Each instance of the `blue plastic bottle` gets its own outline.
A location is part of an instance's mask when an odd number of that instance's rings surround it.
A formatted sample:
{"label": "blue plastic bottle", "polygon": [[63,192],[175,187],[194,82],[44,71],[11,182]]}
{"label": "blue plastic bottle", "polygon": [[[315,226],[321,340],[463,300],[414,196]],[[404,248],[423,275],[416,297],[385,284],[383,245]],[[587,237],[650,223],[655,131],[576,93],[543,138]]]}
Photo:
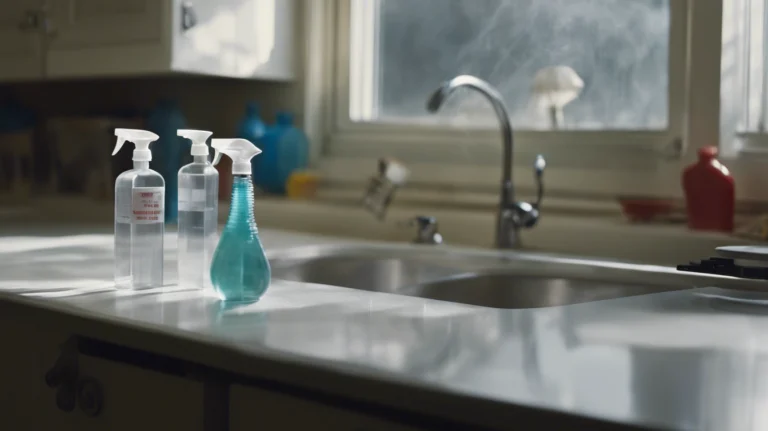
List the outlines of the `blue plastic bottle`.
{"label": "blue plastic bottle", "polygon": [[258,301],[268,288],[271,276],[270,267],[259,238],[253,211],[253,185],[251,175],[251,159],[262,151],[249,141],[242,139],[212,139],[212,147],[220,153],[227,154],[232,160],[233,185],[228,219],[214,253],[211,268],[211,281],[218,298],[231,303],[249,303]]}
{"label": "blue plastic bottle", "polygon": [[276,162],[276,193],[285,194],[288,179],[293,172],[298,170],[307,168],[309,157],[309,144],[308,139],[304,132],[294,126],[294,117],[292,113],[282,112],[277,114],[277,125],[281,130],[278,140],[277,149],[278,154]]}
{"label": "blue plastic bottle", "polygon": [[267,127],[260,117],[260,110],[259,105],[255,102],[249,102],[246,106],[245,114],[238,126],[238,132],[237,136],[242,139],[246,139],[257,144],[265,133]]}
{"label": "blue plastic bottle", "polygon": [[165,200],[165,223],[176,223],[178,215],[178,179],[177,175],[180,168],[189,161],[190,145],[187,139],[177,136],[177,130],[187,128],[185,117],[174,101],[162,100],[151,110],[147,119],[147,129],[161,137],[153,147],[153,154],[152,169],[161,174],[165,182],[166,187]]}
{"label": "blue plastic bottle", "polygon": [[294,118],[292,114],[280,111],[277,115],[277,121],[275,125],[268,128],[262,140],[263,155],[254,162],[254,182],[268,193],[279,194],[286,194],[286,182],[293,171],[308,167],[308,140],[305,134],[293,125]]}

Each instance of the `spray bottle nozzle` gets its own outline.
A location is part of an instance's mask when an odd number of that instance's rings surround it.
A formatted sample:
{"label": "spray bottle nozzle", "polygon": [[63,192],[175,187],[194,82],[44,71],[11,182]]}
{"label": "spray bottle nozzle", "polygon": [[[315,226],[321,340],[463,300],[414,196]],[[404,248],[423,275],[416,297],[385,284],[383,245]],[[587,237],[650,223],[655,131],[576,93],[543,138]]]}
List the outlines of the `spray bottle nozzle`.
{"label": "spray bottle nozzle", "polygon": [[191,153],[192,156],[208,156],[209,152],[206,142],[208,138],[212,135],[212,132],[203,130],[185,129],[177,129],[177,135],[192,140]]}
{"label": "spray bottle nozzle", "polygon": [[129,129],[117,128],[114,135],[118,138],[112,155],[116,155],[126,141],[134,143],[136,147],[133,152],[133,161],[151,161],[151,152],[149,149],[149,145],[154,141],[160,138],[159,136],[149,131],[138,129]]}
{"label": "spray bottle nozzle", "polygon": [[126,139],[119,136],[115,147],[112,154],[114,156],[121,148],[124,143],[125,143]]}
{"label": "spray bottle nozzle", "polygon": [[215,151],[213,162],[212,160],[212,165],[215,166],[220,162],[221,156],[221,152],[218,150],[214,148],[214,153]]}
{"label": "spray bottle nozzle", "polygon": [[222,152],[233,160],[232,173],[236,175],[251,175],[251,168],[250,159],[263,152],[252,143],[245,139],[236,138],[234,139],[212,139],[212,146],[216,152],[214,164],[218,163]]}

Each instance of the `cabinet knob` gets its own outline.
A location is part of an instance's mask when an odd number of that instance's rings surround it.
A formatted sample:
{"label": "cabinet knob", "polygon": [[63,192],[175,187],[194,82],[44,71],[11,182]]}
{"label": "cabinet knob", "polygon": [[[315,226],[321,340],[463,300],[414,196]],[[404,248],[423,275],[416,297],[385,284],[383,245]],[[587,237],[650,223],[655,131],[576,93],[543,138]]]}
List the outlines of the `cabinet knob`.
{"label": "cabinet knob", "polygon": [[93,378],[85,377],[78,381],[77,388],[77,403],[79,407],[87,416],[94,417],[99,415],[102,409],[103,403],[103,392],[102,387],[99,381]]}
{"label": "cabinet knob", "polygon": [[56,389],[55,397],[56,401],[56,407],[63,411],[68,412],[73,411],[76,405],[76,395],[78,384],[79,367],[77,358],[76,343],[76,339],[71,338],[61,346],[61,352],[52,368],[47,371],[44,376],[44,381],[48,387]]}
{"label": "cabinet knob", "polygon": [[79,370],[76,352],[74,350],[74,345],[72,341],[67,341],[61,348],[61,353],[52,367],[44,374],[44,380],[47,386],[51,388],[55,388],[67,385],[73,385],[77,378]]}

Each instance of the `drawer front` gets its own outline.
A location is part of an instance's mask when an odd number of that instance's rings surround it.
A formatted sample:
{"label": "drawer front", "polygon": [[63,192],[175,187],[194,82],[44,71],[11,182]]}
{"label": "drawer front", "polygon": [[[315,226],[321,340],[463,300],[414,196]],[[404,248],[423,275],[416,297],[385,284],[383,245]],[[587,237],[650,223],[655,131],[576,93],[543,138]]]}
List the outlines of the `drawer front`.
{"label": "drawer front", "polygon": [[131,365],[80,355],[79,360],[81,380],[94,382],[101,388],[103,404],[101,411],[91,417],[87,416],[95,408],[86,406],[84,411],[80,405],[70,414],[78,423],[78,429],[141,430],[202,430],[204,410],[203,383],[136,367]]}
{"label": "drawer front", "polygon": [[7,330],[0,331],[3,360],[0,369],[0,430],[76,430],[80,431],[97,430],[131,431],[170,430],[203,430],[203,383],[144,369],[128,364],[78,354],[74,355],[78,365],[76,390],[66,390],[49,387],[45,379],[60,357],[60,347],[72,335],[54,321],[46,322],[39,319],[33,322],[23,316],[5,313],[0,304],[0,325]]}
{"label": "drawer front", "polygon": [[257,388],[233,384],[230,389],[230,431],[248,431],[258,428],[265,429],[306,430],[361,431],[420,431],[424,429],[382,419],[364,414],[279,393],[271,392]]}

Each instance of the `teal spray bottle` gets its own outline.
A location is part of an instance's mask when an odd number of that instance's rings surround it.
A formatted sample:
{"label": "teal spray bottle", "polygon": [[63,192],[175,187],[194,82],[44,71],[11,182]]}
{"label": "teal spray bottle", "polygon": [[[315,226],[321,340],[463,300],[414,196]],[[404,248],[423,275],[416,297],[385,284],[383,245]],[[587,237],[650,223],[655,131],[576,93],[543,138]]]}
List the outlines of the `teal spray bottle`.
{"label": "teal spray bottle", "polygon": [[218,297],[224,301],[248,303],[258,301],[268,288],[271,276],[270,267],[259,238],[253,210],[254,196],[251,175],[251,159],[262,151],[246,139],[212,139],[212,146],[217,152],[215,164],[223,153],[232,159],[233,186],[228,218],[213,256],[211,267],[211,281]]}

